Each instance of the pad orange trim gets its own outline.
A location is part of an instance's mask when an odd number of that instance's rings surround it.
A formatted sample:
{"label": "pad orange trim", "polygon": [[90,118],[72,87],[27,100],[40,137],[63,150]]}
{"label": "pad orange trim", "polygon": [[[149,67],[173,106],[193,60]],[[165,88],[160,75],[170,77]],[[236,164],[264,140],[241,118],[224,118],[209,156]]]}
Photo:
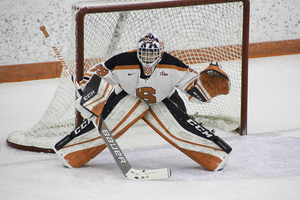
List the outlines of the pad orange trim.
{"label": "pad orange trim", "polygon": [[98,126],[100,118],[99,120],[99,117],[97,117],[95,122],[96,122],[97,127]]}
{"label": "pad orange trim", "polygon": [[110,84],[107,84],[105,88],[105,91],[104,91],[102,96],[97,99],[86,105],[85,106],[85,107],[90,105],[94,103],[103,98],[106,94],[109,88]]}
{"label": "pad orange trim", "polygon": [[[169,139],[153,125],[146,119],[144,118],[142,119],[155,131],[163,138],[179,150],[195,161],[197,163],[206,169],[210,171],[214,171],[222,161],[221,159],[215,156],[208,154],[200,152],[184,149],[180,147],[171,140]],[[167,133],[168,134],[173,138],[182,141],[184,141],[172,135],[168,130],[161,122],[157,117],[151,108],[149,110],[152,115],[154,118]],[[210,147],[203,145],[196,144],[186,141],[185,142],[196,145],[214,149],[217,150],[222,151],[222,150]]]}
{"label": "pad orange trim", "polygon": [[87,80],[83,80],[79,82],[79,84],[80,86],[87,83]]}
{"label": "pad orange trim", "polygon": [[64,148],[68,148],[74,146],[86,143],[97,140],[97,139],[101,139],[101,136],[95,138],[82,142],[80,142],[75,144],[69,145],[65,145],[67,146],[62,147],[62,150]]}
{"label": "pad orange trim", "polygon": [[64,158],[72,167],[76,168],[81,166],[85,164],[89,161],[95,157],[100,153],[106,148],[106,145],[104,144],[102,145],[101,145],[94,147],[78,151],[67,154]]}
{"label": "pad orange trim", "polygon": [[196,162],[202,166],[207,170],[212,171],[214,171],[222,161],[223,160],[215,156],[208,154],[200,152],[193,151],[185,149],[180,149],[181,151],[192,159]]}
{"label": "pad orange trim", "polygon": [[155,114],[151,108],[149,108],[149,111],[154,118],[159,124],[166,132],[169,135],[176,140],[186,143],[193,144],[191,145],[199,146],[207,148],[209,148],[220,151],[224,151],[223,150],[216,148],[208,146],[195,143],[184,140],[177,137],[172,134],[163,124]]}
{"label": "pad orange trim", "polygon": [[111,133],[112,133],[118,129],[129,117],[136,109],[142,102],[143,101],[139,100],[138,101],[132,108],[125,116],[115,127],[112,131],[111,129]]}
{"label": "pad orange trim", "polygon": [[[105,144],[79,151],[73,152],[65,156],[64,159],[73,167],[79,167],[83,165],[92,159],[96,156],[106,148]],[[145,115],[148,111],[149,110],[145,110],[144,112],[135,119],[116,134],[114,136],[115,139],[119,138],[122,134],[126,132],[130,127]],[[118,127],[125,122],[125,121],[140,104],[143,101],[139,100],[126,116],[125,116],[121,122],[117,125]],[[101,136],[98,137],[84,142],[83,142],[63,147],[64,148],[65,148],[81,144],[92,141],[97,139],[101,139]],[[97,125],[99,122],[99,118],[97,118],[96,123]],[[103,123],[103,128],[104,130],[105,126]],[[110,132],[112,132],[116,130],[116,128],[112,131]]]}
{"label": "pad orange trim", "polygon": [[144,116],[145,116],[148,111],[147,109],[146,111],[145,111],[130,123],[127,125],[121,130],[116,134],[114,136],[115,139],[119,138],[123,133],[124,133],[139,120]]}
{"label": "pad orange trim", "polygon": [[92,108],[91,112],[97,116],[98,117],[100,117],[101,114],[105,105],[106,101],[107,100],[104,101],[100,103],[99,103]]}

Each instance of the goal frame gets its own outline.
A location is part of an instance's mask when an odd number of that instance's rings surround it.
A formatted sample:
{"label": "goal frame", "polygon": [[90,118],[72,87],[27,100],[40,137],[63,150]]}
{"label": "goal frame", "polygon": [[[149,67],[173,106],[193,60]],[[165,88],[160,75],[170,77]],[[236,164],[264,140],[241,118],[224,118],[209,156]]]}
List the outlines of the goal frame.
{"label": "goal frame", "polygon": [[[84,19],[85,15],[95,13],[126,11],[142,10],[147,9],[156,9],[176,7],[189,6],[211,4],[225,3],[238,2],[243,2],[243,22],[242,45],[242,53],[241,57],[242,65],[242,69],[241,96],[241,108],[240,127],[235,130],[241,135],[247,135],[247,130],[248,88],[248,66],[249,32],[249,18],[250,4],[249,0],[172,0],[174,1],[152,2],[140,3],[132,4],[92,6],[88,6],[81,8],[77,8],[73,6],[73,9],[78,10],[75,19],[75,32],[76,42],[75,40],[76,50],[75,56],[76,64],[76,80],[79,82],[82,78],[84,74]],[[80,125],[83,119],[78,111],[76,111],[76,125]]]}

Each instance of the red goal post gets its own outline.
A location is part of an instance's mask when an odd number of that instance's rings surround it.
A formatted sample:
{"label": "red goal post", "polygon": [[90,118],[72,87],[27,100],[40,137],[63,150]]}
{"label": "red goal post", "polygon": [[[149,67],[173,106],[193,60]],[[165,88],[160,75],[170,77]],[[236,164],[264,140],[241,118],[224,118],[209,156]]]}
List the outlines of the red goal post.
{"label": "red goal post", "polygon": [[[84,19],[86,15],[94,13],[120,12],[137,10],[160,9],[164,9],[168,8],[201,5],[217,4],[239,2],[243,3],[243,15],[242,38],[242,52],[235,52],[241,56],[241,89],[240,122],[240,126],[235,130],[242,135],[247,135],[247,108],[248,76],[248,57],[249,35],[249,15],[250,5],[249,0],[173,0],[171,1],[149,2],[126,4],[100,5],[91,4],[81,7],[73,6],[73,9],[78,10],[76,17],[76,67],[77,81],[80,81],[83,76],[84,72],[85,59],[84,54]],[[231,52],[237,50],[237,43],[232,46],[223,46],[218,48],[217,47],[197,49],[182,50],[180,51],[188,51],[189,53],[200,54],[204,51],[210,52],[205,59],[207,60],[193,60],[189,62],[184,62],[187,64],[193,64],[197,62],[202,62],[214,60],[217,58],[214,54],[215,50],[220,51],[220,48],[225,52]],[[187,55],[184,53],[175,54],[181,61]],[[77,114],[78,124],[82,121],[80,114]]]}

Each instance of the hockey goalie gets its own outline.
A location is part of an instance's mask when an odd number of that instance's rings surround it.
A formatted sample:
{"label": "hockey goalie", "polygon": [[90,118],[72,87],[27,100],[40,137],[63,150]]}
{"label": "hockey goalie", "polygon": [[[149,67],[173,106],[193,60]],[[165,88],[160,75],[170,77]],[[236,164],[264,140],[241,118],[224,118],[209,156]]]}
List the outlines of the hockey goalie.
{"label": "hockey goalie", "polygon": [[176,58],[164,51],[164,43],[153,34],[149,33],[138,40],[137,50],[117,54],[105,62],[99,63],[86,72],[80,84],[83,93],[76,103],[76,107],[86,120],[74,130],[72,140],[60,148],[54,149],[64,164],[69,167],[80,167],[96,156],[107,147],[97,130],[95,123],[91,123],[89,119],[92,117],[96,118],[101,116],[114,137],[118,138],[139,120],[144,120],[154,131],[171,144],[204,168],[211,171],[221,170],[227,162],[232,150],[230,146],[212,132],[196,121],[186,113],[186,108],[183,101],[176,90],[180,90],[186,94],[191,102],[198,103],[209,103],[211,99],[219,95],[229,94],[230,82],[228,75],[222,70],[217,62],[211,62],[209,66],[199,74]]}

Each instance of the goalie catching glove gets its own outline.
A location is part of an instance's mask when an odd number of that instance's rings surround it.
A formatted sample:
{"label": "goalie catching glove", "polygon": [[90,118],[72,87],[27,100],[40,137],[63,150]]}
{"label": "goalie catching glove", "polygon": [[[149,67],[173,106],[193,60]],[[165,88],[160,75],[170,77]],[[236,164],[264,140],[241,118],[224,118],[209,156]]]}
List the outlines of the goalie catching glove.
{"label": "goalie catching glove", "polygon": [[219,62],[211,62],[209,66],[201,72],[195,81],[190,85],[186,88],[186,92],[192,96],[203,102],[206,102],[210,100],[214,97],[221,94],[228,94],[230,89],[230,81],[229,77],[226,72],[223,71],[220,67],[218,63]]}

